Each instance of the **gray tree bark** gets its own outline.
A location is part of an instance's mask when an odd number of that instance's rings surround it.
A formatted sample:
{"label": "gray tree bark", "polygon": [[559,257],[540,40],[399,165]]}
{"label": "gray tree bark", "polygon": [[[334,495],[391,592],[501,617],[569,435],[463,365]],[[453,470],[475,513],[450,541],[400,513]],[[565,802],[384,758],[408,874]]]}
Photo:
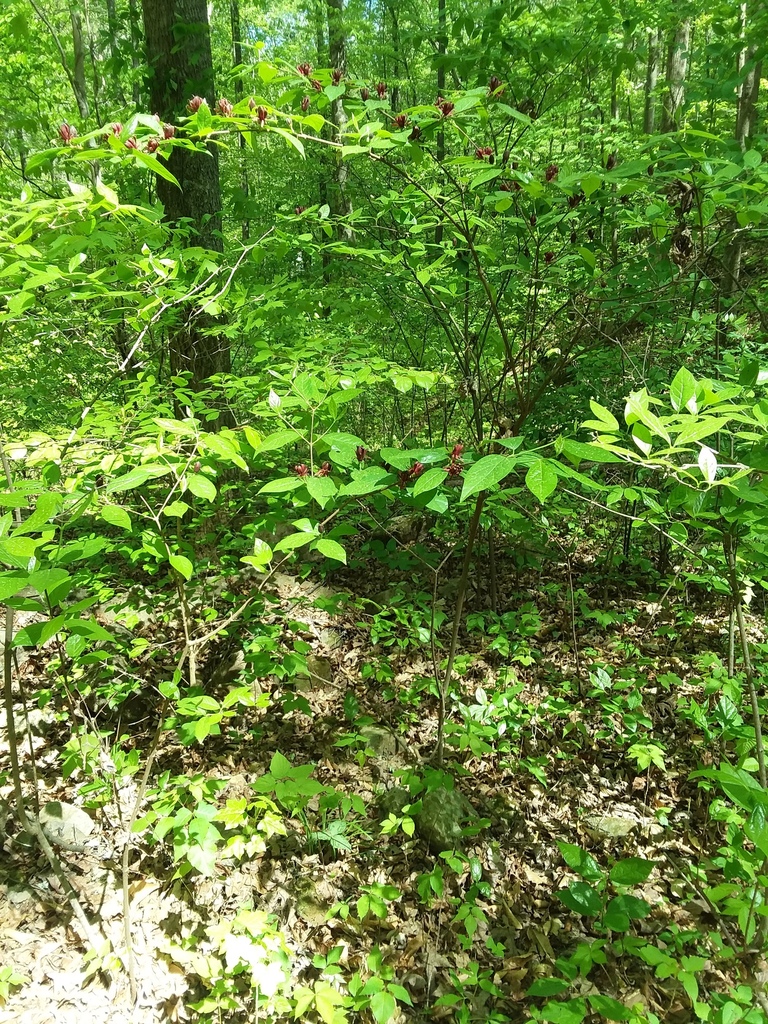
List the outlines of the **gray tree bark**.
{"label": "gray tree bark", "polygon": [[691,26],[690,19],[684,19],[670,37],[667,56],[666,87],[663,104],[661,132],[677,131],[685,94],[685,84],[688,66]]}
{"label": "gray tree bark", "polygon": [[[165,121],[176,123],[193,94],[205,98],[212,110],[215,96],[207,0],[141,0],[150,75],[149,90],[152,109]],[[180,184],[180,188],[161,178],[157,178],[157,189],[168,223],[192,231],[191,243],[219,254],[224,250],[221,229],[221,202],[218,151],[211,146],[207,151],[195,151],[175,146],[168,161],[168,168]],[[210,332],[216,323],[210,318],[188,316],[169,336],[171,372],[190,371],[194,387],[215,373],[230,371],[230,351],[228,339]]]}
{"label": "gray tree bark", "polygon": [[643,129],[645,134],[653,134],[655,127],[656,104],[655,91],[657,87],[658,79],[659,35],[657,28],[648,31],[648,54],[646,70]]}

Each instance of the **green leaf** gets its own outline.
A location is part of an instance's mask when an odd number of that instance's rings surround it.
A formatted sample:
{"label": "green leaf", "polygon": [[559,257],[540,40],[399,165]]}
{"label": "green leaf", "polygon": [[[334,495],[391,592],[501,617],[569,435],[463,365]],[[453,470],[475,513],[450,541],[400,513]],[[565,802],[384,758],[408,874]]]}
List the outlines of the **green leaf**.
{"label": "green leaf", "polygon": [[106,505],[101,510],[100,514],[102,519],[109,524],[130,532],[132,529],[132,521],[130,515],[127,510],[120,506],[114,505]]}
{"label": "green leaf", "polygon": [[745,833],[750,840],[765,858],[768,858],[768,822],[765,808],[761,806],[756,806],[745,825]]}
{"label": "green leaf", "polygon": [[414,496],[434,490],[442,484],[446,479],[447,474],[445,468],[434,467],[421,475],[417,480],[412,491]]}
{"label": "green leaf", "polygon": [[108,484],[106,489],[107,493],[114,493],[138,488],[149,480],[158,478],[170,472],[170,467],[154,464],[150,464],[132,469],[125,474],[111,480]]}
{"label": "green leaf", "polygon": [[555,1024],[581,1024],[586,1014],[586,1001],[582,998],[559,1002],[548,1002],[539,1012],[541,1019]]}
{"label": "green leaf", "polygon": [[114,638],[111,633],[94,620],[80,619],[66,619],[66,628],[73,634],[95,640],[113,642]]}
{"label": "green leaf", "polygon": [[319,504],[321,508],[325,508],[337,493],[337,487],[333,480],[329,477],[306,477],[305,480],[307,490],[312,498]]}
{"label": "green leaf", "polygon": [[565,862],[572,870],[587,880],[596,881],[604,878],[604,873],[594,858],[587,851],[576,845],[558,841],[558,846]]}
{"label": "green leaf", "polygon": [[540,503],[545,503],[557,487],[557,476],[548,460],[538,459],[526,472],[525,483],[527,487]]}
{"label": "green leaf", "polygon": [[252,439],[248,438],[249,442],[254,447],[257,454],[274,450],[278,450],[289,444],[294,443],[300,439],[300,435],[295,429],[281,429],[269,435],[258,444],[254,446]]}
{"label": "green leaf", "polygon": [[607,996],[596,994],[587,997],[594,1012],[612,1021],[626,1021],[630,1019],[632,1015],[631,1011],[617,1000]]}
{"label": "green leaf", "polygon": [[593,400],[590,400],[590,407],[595,418],[595,421],[587,421],[582,425],[585,427],[595,429],[601,432],[610,433],[617,433],[619,430],[619,424],[615,417],[604,407]]}
{"label": "green leaf", "polygon": [[190,509],[190,506],[185,501],[177,500],[170,503],[162,510],[163,515],[170,517],[183,518]]}
{"label": "green leaf", "polygon": [[577,467],[582,460],[600,463],[619,463],[623,461],[620,457],[610,451],[605,450],[597,444],[580,442],[569,439],[564,439],[561,444],[561,450]]}
{"label": "green leaf", "polygon": [[188,581],[192,576],[194,571],[192,562],[185,556],[172,553],[169,557],[170,565]]}
{"label": "green leaf", "polygon": [[374,466],[365,469],[354,475],[351,480],[340,488],[340,494],[350,496],[363,496],[381,489],[391,483],[392,475],[382,467]]}
{"label": "green leaf", "polygon": [[205,475],[197,473],[191,473],[186,481],[187,485],[192,494],[207,501],[212,502],[216,499],[217,491],[215,484]]}
{"label": "green leaf", "polygon": [[325,556],[346,564],[347,558],[344,548],[336,541],[329,538],[321,538],[315,544],[315,549]]}
{"label": "green leaf", "polygon": [[462,501],[483,491],[487,490],[500,482],[514,470],[516,463],[515,456],[494,454],[485,456],[471,466],[465,475],[461,496]]}
{"label": "green leaf", "polygon": [[378,1024],[386,1024],[392,1017],[396,1010],[396,1002],[393,996],[387,991],[381,991],[371,996],[370,1003],[370,1008],[373,1015]]}
{"label": "green leaf", "polygon": [[550,977],[538,979],[531,984],[526,993],[526,995],[538,997],[549,997],[558,995],[567,990],[570,986],[570,982],[559,978]]}
{"label": "green leaf", "polygon": [[612,882],[622,885],[635,885],[640,884],[647,880],[655,866],[655,862],[637,857],[630,857],[621,860],[612,867],[609,876]]}
{"label": "green leaf", "polygon": [[305,153],[303,143],[292,132],[277,126],[268,126],[269,131],[273,133],[282,136],[304,159]]}
{"label": "green leaf", "polygon": [[670,400],[673,408],[676,412],[686,408],[692,413],[696,412],[695,394],[696,384],[694,377],[687,368],[681,367],[673,379],[670,388]]}
{"label": "green leaf", "polygon": [[26,573],[0,573],[0,603],[16,594],[27,585],[28,578]]}
{"label": "green leaf", "polygon": [[338,1024],[345,1018],[339,1016],[339,1009],[344,1005],[345,997],[327,982],[320,981],[315,983],[314,990],[315,1009],[325,1024]]}
{"label": "green leaf", "polygon": [[274,546],[274,550],[279,552],[295,550],[308,544],[312,541],[315,535],[311,532],[300,531],[286,536],[280,539]]}
{"label": "green leaf", "polygon": [[284,493],[300,487],[306,478],[294,477],[283,477],[269,482],[262,486],[258,493]]}
{"label": "green leaf", "polygon": [[557,896],[564,905],[576,913],[588,916],[596,916],[602,910],[602,901],[600,896],[592,886],[585,882],[573,882],[568,888],[558,891]]}

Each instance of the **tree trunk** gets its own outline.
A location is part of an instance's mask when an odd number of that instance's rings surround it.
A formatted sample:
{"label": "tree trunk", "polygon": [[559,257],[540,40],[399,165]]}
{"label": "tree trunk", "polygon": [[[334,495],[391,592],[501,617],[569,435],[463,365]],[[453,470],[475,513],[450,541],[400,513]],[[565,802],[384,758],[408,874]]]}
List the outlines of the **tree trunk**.
{"label": "tree trunk", "polygon": [[133,75],[132,84],[132,99],[134,107],[138,108],[141,104],[141,84],[138,70],[140,65],[141,37],[137,0],[128,0],[131,46],[131,63]]}
{"label": "tree trunk", "polygon": [[[343,20],[343,0],[326,0],[328,23],[329,58],[331,68],[340,71],[344,77],[346,73],[346,41]],[[347,192],[348,165],[337,151],[336,159],[332,209],[336,216],[346,219],[351,212],[351,205]],[[334,127],[334,141],[341,143],[348,120],[343,104],[343,96],[334,99],[331,104],[331,117]],[[343,239],[350,242],[353,238],[353,232],[347,221],[341,224],[340,232]]]}
{"label": "tree trunk", "polygon": [[116,4],[116,0],[106,0],[106,6],[108,33],[109,41],[108,41],[111,65],[111,73],[112,87],[114,91],[114,99],[121,105],[126,105],[126,99],[121,85],[119,70],[119,54],[118,41],[119,27]]}
{"label": "tree trunk", "polygon": [[72,79],[72,85],[81,118],[86,121],[90,113],[85,74],[85,50],[82,32],[82,21],[79,11],[74,7],[70,7],[70,17],[72,30],[74,57],[74,67]]}
{"label": "tree trunk", "polygon": [[[151,109],[164,120],[175,123],[193,94],[204,97],[213,110],[214,82],[206,0],[142,0],[142,7],[149,69]],[[215,253],[223,253],[221,229],[221,203],[218,152],[212,145],[206,153],[175,147],[168,161],[168,168],[180,184],[180,188],[161,178],[157,178],[157,193],[164,207],[166,220],[173,225],[191,224],[193,235],[191,242]],[[230,369],[230,348],[226,337],[210,333],[216,322],[211,318],[186,314],[185,319],[171,332],[169,353],[172,373],[191,371],[193,386],[197,387],[210,376]]]}
{"label": "tree trunk", "polygon": [[658,80],[658,69],[659,35],[658,30],[650,30],[648,34],[648,54],[645,84],[645,98],[643,128],[645,135],[653,134],[655,126],[655,92]]}
{"label": "tree trunk", "polygon": [[678,130],[679,120],[684,100],[690,41],[691,24],[690,19],[684,19],[670,38],[667,58],[666,81],[666,88],[663,105],[661,129],[664,133]]}
{"label": "tree trunk", "polygon": [[[437,72],[437,89],[438,97],[444,97],[446,80],[445,73],[445,58],[447,50],[447,21],[446,0],[438,0],[438,27],[437,50],[438,57]],[[438,164],[443,164],[445,157],[445,135],[441,124],[437,134],[436,147],[436,156]],[[443,226],[440,221],[435,227],[435,244],[439,246],[442,242],[443,232]]]}
{"label": "tree trunk", "polygon": [[[737,68],[741,76],[741,81],[737,95],[737,107],[735,129],[735,138],[742,151],[746,150],[747,142],[755,133],[757,118],[757,104],[761,74],[762,62],[754,60],[756,46],[746,46],[748,28],[747,21],[747,6],[744,2],[740,8],[740,36],[745,44],[741,49],[737,61]],[[718,318],[716,332],[716,352],[718,356],[725,342],[727,333],[725,315],[732,307],[739,290],[744,244],[747,229],[739,226],[734,216],[731,227],[732,232],[723,257],[723,269],[718,306]]]}
{"label": "tree trunk", "polygon": [[[235,68],[239,68],[242,64],[242,50],[239,0],[230,0],[230,14],[232,41],[232,55]],[[249,194],[249,183],[246,153],[246,141],[245,134],[241,132],[239,138],[240,183],[243,194],[243,203],[247,206]],[[235,76],[234,83],[235,101],[239,102],[243,96],[242,75],[238,72]],[[243,218],[241,225],[241,237],[244,242],[248,242],[250,235],[250,221],[246,213]]]}

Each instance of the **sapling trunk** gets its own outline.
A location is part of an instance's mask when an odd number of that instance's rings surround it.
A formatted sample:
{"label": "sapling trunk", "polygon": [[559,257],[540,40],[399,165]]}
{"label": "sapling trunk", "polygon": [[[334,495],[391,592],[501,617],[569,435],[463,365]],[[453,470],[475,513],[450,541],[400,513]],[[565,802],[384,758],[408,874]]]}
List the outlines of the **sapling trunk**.
{"label": "sapling trunk", "polygon": [[462,618],[462,614],[472,556],[481,514],[487,492],[481,492],[477,497],[474,510],[470,522],[466,548],[457,594],[451,639],[446,669],[440,685],[439,702],[438,732],[435,755],[438,765],[442,764],[444,743],[444,731],[447,697],[454,664]]}

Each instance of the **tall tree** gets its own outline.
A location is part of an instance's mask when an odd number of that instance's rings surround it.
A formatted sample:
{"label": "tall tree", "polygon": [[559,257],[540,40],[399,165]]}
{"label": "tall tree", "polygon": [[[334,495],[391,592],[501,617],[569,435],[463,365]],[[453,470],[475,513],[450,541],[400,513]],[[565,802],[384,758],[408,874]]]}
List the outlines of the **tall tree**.
{"label": "tall tree", "polygon": [[644,110],[643,129],[645,134],[653,134],[655,126],[656,102],[655,94],[658,78],[659,33],[657,29],[650,29],[648,33],[648,49],[645,84]]}
{"label": "tall tree", "polygon": [[666,86],[663,103],[661,131],[668,132],[676,130],[679,126],[679,118],[684,100],[686,79],[689,55],[691,24],[690,18],[684,18],[670,35],[667,55]]}
{"label": "tall tree", "polygon": [[[141,0],[150,77],[149,88],[151,107],[163,120],[175,123],[193,96],[203,97],[212,109],[215,92],[207,1],[203,0]],[[158,196],[163,204],[166,219],[174,226],[192,225],[193,243],[218,254],[224,250],[221,229],[221,199],[218,152],[211,145],[206,152],[175,147],[167,165],[181,186],[158,178]],[[215,323],[202,316],[188,317],[170,333],[170,360],[172,372],[191,371],[194,386],[214,374],[230,370],[230,350],[227,338],[214,332]]]}
{"label": "tall tree", "polygon": [[[326,0],[328,23],[329,56],[331,67],[342,79],[346,72],[346,38],[343,20],[343,0]],[[348,165],[338,154],[336,162],[333,210],[338,215],[345,217],[351,212],[351,205],[347,190]],[[334,98],[331,103],[331,117],[335,130],[335,141],[341,142],[347,123],[347,117],[343,104],[343,94]],[[341,235],[347,240],[351,240],[352,232],[348,223],[342,222]]]}

